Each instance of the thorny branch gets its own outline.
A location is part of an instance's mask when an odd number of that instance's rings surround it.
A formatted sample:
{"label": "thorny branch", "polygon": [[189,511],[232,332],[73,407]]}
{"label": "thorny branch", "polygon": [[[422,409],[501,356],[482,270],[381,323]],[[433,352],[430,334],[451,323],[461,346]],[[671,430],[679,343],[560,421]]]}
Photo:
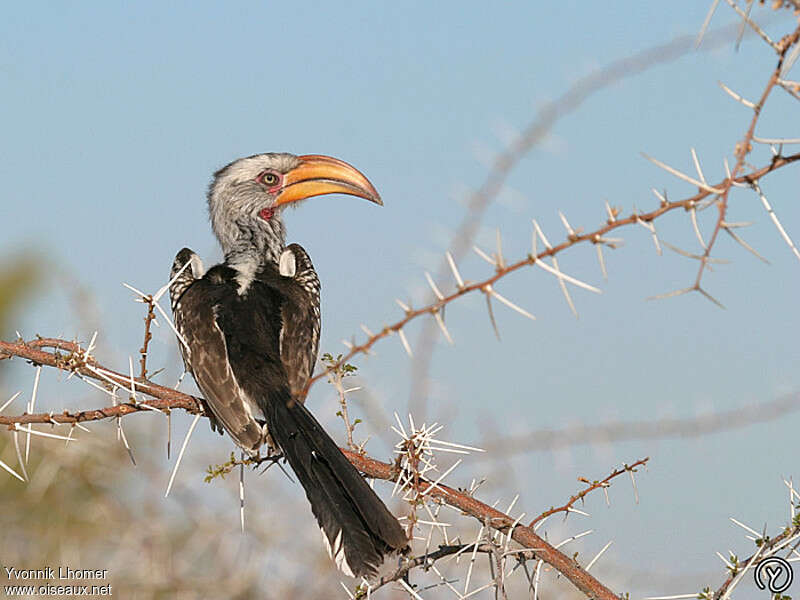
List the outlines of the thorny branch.
{"label": "thorny branch", "polygon": [[[342,365],[357,355],[367,353],[380,340],[394,334],[402,334],[403,328],[416,318],[426,315],[436,316],[448,304],[469,293],[477,291],[484,292],[502,278],[524,267],[535,265],[545,258],[554,257],[570,247],[583,243],[603,244],[607,233],[632,225],[649,224],[669,212],[680,209],[690,212],[698,203],[716,194],[709,189],[700,189],[695,195],[679,200],[669,201],[664,199],[656,209],[643,213],[633,212],[629,216],[621,218],[617,216],[610,217],[604,225],[590,232],[584,233],[575,233],[559,244],[547,247],[537,254],[530,254],[521,260],[502,266],[497,265],[493,275],[478,282],[461,284],[453,293],[447,294],[418,309],[407,307],[404,318],[384,327],[360,344],[353,344],[336,365]],[[719,189],[728,189],[735,185],[751,185],[772,172],[800,160],[800,152],[786,156],[775,155],[768,164],[736,177],[727,177],[713,187]],[[321,378],[326,377],[326,370],[309,380],[308,388]]]}
{"label": "thorny branch", "polygon": [[[368,337],[364,343],[352,345],[342,360],[346,362],[357,354],[366,353],[376,341],[394,333],[399,334],[408,351],[402,328],[410,321],[422,315],[431,314],[442,325],[438,318],[443,307],[462,295],[477,290],[485,291],[499,279],[523,266],[531,265],[545,257],[550,257],[578,243],[589,241],[598,246],[606,243],[604,234],[624,226],[638,223],[647,226],[660,216],[679,207],[694,215],[698,204],[705,199],[716,195],[719,214],[715,227],[700,259],[701,264],[694,285],[684,291],[699,291],[716,303],[699,285],[721,228],[730,231],[725,222],[730,189],[735,186],[754,185],[765,175],[800,158],[800,153],[785,157],[775,154],[770,164],[740,175],[746,164],[745,159],[750,150],[761,109],[773,88],[782,81],[780,77],[787,52],[797,44],[800,33],[800,26],[793,33],[784,37],[778,45],[779,59],[758,103],[752,106],[754,113],[745,136],[735,149],[736,165],[727,177],[715,186],[709,186],[703,181],[698,194],[682,200],[669,202],[663,197],[659,209],[642,214],[634,213],[625,219],[618,219],[612,213],[606,226],[582,235],[571,233],[565,242],[509,266],[497,260],[496,275],[476,284],[466,285],[459,284],[456,292],[447,296],[435,293],[436,299],[425,307],[415,310],[407,308],[405,318]],[[477,192],[473,201],[475,214],[480,215],[488,200],[498,193],[508,173],[519,158],[549,129],[548,125],[561,113],[556,113],[540,123],[538,119],[513,146],[499,158],[484,186]],[[576,106],[599,84],[592,79],[584,84],[587,89],[574,92]],[[477,217],[466,220],[462,227],[462,236],[471,240]],[[636,63],[640,68],[655,61],[652,57],[637,57]],[[679,43],[670,49],[681,55]],[[616,77],[618,64],[608,69]],[[321,374],[309,382],[309,387],[323,375]]]}
{"label": "thorny branch", "polygon": [[329,368],[326,372],[330,383],[333,385],[337,392],[340,407],[336,414],[344,421],[348,448],[354,451],[363,451],[363,448],[356,444],[353,436],[355,428],[361,421],[360,419],[350,420],[348,408],[347,394],[360,388],[352,388],[346,389],[343,382],[346,377],[354,375],[357,367],[341,362],[341,357],[334,358],[331,354],[327,353],[320,360]]}
{"label": "thorny branch", "polygon": [[[572,558],[562,553],[534,532],[532,528],[522,525],[506,514],[487,505],[468,494],[445,485],[421,479],[415,483],[419,490],[432,500],[445,503],[485,523],[494,530],[509,536],[566,577],[578,589],[592,598],[611,600],[618,597],[584,569]],[[43,338],[31,341],[0,342],[0,359],[19,357],[30,361],[35,365],[45,365],[101,382],[106,386],[127,389],[131,384],[131,378],[106,368],[101,365],[76,343],[52,338]],[[0,423],[14,430],[21,424],[42,423],[54,425],[93,421],[137,412],[145,409],[182,408],[193,414],[203,414],[200,399],[136,377],[133,382],[136,391],[154,398],[144,402],[120,404],[116,406],[73,413],[66,411],[62,413],[25,414],[15,417],[0,416]],[[341,449],[349,461],[360,471],[371,478],[395,481],[401,473],[397,464],[386,463],[347,449]],[[52,353],[41,348],[55,348]]]}
{"label": "thorny branch", "polygon": [[[134,378],[131,384],[131,375],[125,375],[101,366],[76,343],[53,338],[41,338],[31,341],[8,342],[0,340],[0,360],[6,359],[16,356],[26,359],[33,364],[54,367],[74,374],[82,378],[99,381],[109,395],[113,395],[115,385],[117,389],[128,390],[133,386],[136,392],[144,393],[153,399],[142,402],[130,402],[104,408],[75,412],[24,414],[17,417],[5,417],[0,414],[0,425],[8,425],[13,429],[15,424],[45,423],[56,424],[72,424],[104,419],[110,417],[119,417],[136,412],[178,408],[183,409],[192,414],[203,414],[203,408],[197,398],[140,378]],[[54,352],[47,352],[41,348],[55,348]]]}
{"label": "thorny branch", "polygon": [[[676,60],[699,47],[699,40],[703,40],[702,48],[708,50],[730,41],[740,28],[736,24],[705,34],[712,12],[697,39],[691,35],[682,36],[667,43],[648,48],[632,56],[618,60],[580,79],[563,94],[543,107],[535,119],[496,157],[484,182],[469,199],[469,209],[455,233],[451,247],[453,254],[458,261],[472,244],[486,208],[499,195],[511,171],[527,153],[547,136],[556,122],[576,110],[592,95],[627,78],[641,73],[655,66]],[[420,351],[415,364],[413,397],[425,398],[423,391],[433,348],[432,335],[435,328],[431,323],[427,323],[420,337]],[[437,281],[446,275],[446,267],[443,261],[438,271]],[[605,275],[601,246],[597,245],[602,270]],[[487,303],[491,311],[491,304],[487,295]]]}
{"label": "thorny branch", "polygon": [[[373,591],[387,584],[405,577],[414,569],[420,567],[427,570],[438,560],[461,553],[468,553],[473,551],[478,553],[487,554],[493,552],[493,545],[485,542],[476,544],[475,543],[450,545],[446,544],[439,545],[438,549],[432,552],[408,559],[397,569],[393,572],[380,578],[372,587]],[[520,559],[534,559],[535,555],[533,551],[523,551],[516,552]]]}
{"label": "thorny branch", "polygon": [[729,569],[729,574],[721,586],[711,595],[709,590],[704,590],[705,597],[709,600],[719,600],[729,598],[731,593],[745,575],[749,569],[754,568],[758,561],[770,557],[787,548],[797,554],[797,545],[800,538],[800,519],[796,519],[790,526],[785,527],[781,533],[773,538],[763,535],[755,540],[757,547],[756,552],[743,561],[736,560]]}
{"label": "thorny branch", "polygon": [[584,478],[578,478],[581,482],[587,484],[587,487],[571,497],[563,506],[551,508],[543,512],[529,523],[528,527],[532,527],[541,521],[553,514],[560,512],[569,512],[578,501],[583,501],[586,495],[597,489],[608,489],[611,480],[625,473],[636,472],[637,467],[645,465],[651,458],[647,457],[636,461],[636,462],[630,465],[625,465],[620,469],[616,469],[604,479],[600,480],[590,481]]}
{"label": "thorny branch", "polygon": [[[592,598],[618,598],[613,592],[604,586],[571,558],[562,553],[536,534],[532,528],[517,523],[509,516],[477,500],[464,492],[456,490],[440,483],[434,486],[424,481],[419,483],[421,489],[434,499],[438,499],[489,525],[493,529],[508,535],[525,549],[531,549],[538,558],[549,564],[562,574],[582,592]],[[356,468],[370,477],[392,481],[396,479],[398,474],[395,466],[347,451],[343,451]]]}
{"label": "thorny branch", "polygon": [[[792,82],[783,79],[785,61],[791,62],[795,58],[787,53],[800,41],[800,27],[777,42],[768,41],[778,54],[778,62],[756,104],[739,99],[754,112],[747,131],[735,148],[736,163],[725,179],[715,186],[708,186],[693,152],[700,182],[678,173],[681,178],[698,184],[699,192],[683,200],[669,201],[663,196],[658,209],[621,218],[616,210],[610,210],[606,224],[590,233],[572,229],[561,215],[569,236],[564,241],[552,247],[538,231],[547,248],[540,252],[535,249],[524,259],[508,264],[503,260],[500,249],[494,259],[488,258],[495,268],[494,274],[477,283],[462,281],[451,256],[447,256],[457,284],[455,292],[443,295],[429,277],[436,299],[419,310],[404,306],[405,317],[375,334],[367,332],[368,338],[361,344],[351,346],[349,352],[310,381],[308,386],[346,364],[355,355],[368,352],[377,341],[394,333],[398,334],[409,352],[403,329],[410,321],[424,315],[432,315],[449,340],[441,315],[446,305],[465,294],[478,291],[527,314],[495,292],[492,287],[498,280],[525,266],[545,266],[558,277],[563,289],[566,276],[558,271],[555,255],[576,244],[590,242],[599,248],[615,244],[606,234],[619,228],[638,224],[649,228],[658,242],[652,223],[668,212],[681,208],[690,213],[697,237],[704,249],[695,283],[689,290],[699,291],[713,300],[700,286],[704,270],[712,260],[711,251],[722,228],[735,237],[725,220],[731,187],[751,187],[758,191],[758,182],[764,176],[800,159],[800,153],[785,156],[776,150],[770,163],[759,168],[749,167],[746,161],[754,142],[763,142],[754,134],[761,111],[774,88],[778,86],[792,93]],[[15,417],[0,417],[0,423],[17,432],[22,424],[75,425],[82,422],[122,416],[144,410],[167,411],[172,408],[182,408],[196,415],[203,414],[202,400],[150,382],[147,378],[147,356],[155,305],[151,295],[145,323],[145,337],[140,353],[140,376],[124,375],[98,364],[88,349],[82,349],[77,343],[47,338],[30,341],[0,342],[0,360],[18,356],[37,366],[50,366],[70,373],[100,388],[114,398],[114,406],[79,412],[25,414]],[[477,519],[481,525],[503,534],[521,544],[522,549],[514,551],[520,560],[536,559],[550,564],[584,593],[593,598],[617,598],[614,594],[593,577],[572,558],[565,555],[537,535],[533,527],[551,514],[571,511],[576,503],[593,490],[607,487],[611,479],[645,464],[650,459],[646,458],[614,471],[602,481],[582,480],[588,487],[573,496],[561,507],[549,509],[525,526],[503,513],[475,499],[470,493],[419,477],[412,482],[415,490],[436,502],[447,504]],[[437,559],[467,551],[489,554],[496,592],[504,595],[502,558],[505,554],[492,542],[477,541],[471,544],[441,545],[437,550],[412,559],[378,585],[403,579],[412,568],[429,568]],[[736,561],[729,577],[713,597],[726,598],[747,570],[756,560],[785,548],[800,536],[800,522],[796,520],[773,540],[764,536],[756,542],[759,548],[743,567]],[[497,163],[484,189],[476,196],[482,205],[500,191],[506,175],[535,140],[548,130],[527,131]],[[345,411],[350,450],[341,450],[357,468],[371,478],[397,481],[401,474],[399,463],[385,463],[367,456],[352,442],[352,426]],[[716,204],[719,214],[711,236],[705,242],[697,226],[696,209],[703,200],[707,205]],[[117,404],[117,389],[130,392],[130,402]],[[472,219],[464,225],[471,234],[481,212],[479,206]],[[576,97],[577,103],[600,82],[591,81],[592,86]],[[339,390],[345,412],[344,391],[339,378]],[[137,393],[149,396],[149,400],[138,401]],[[548,257],[553,259],[553,268],[542,261]]]}
{"label": "thorny branch", "polygon": [[[718,189],[722,190],[717,199],[718,218],[700,261],[700,265],[693,289],[701,291],[700,284],[708,262],[711,252],[719,233],[725,226],[730,190],[738,181],[738,175],[745,167],[747,155],[751,152],[755,129],[763,107],[780,78],[787,52],[800,40],[800,24],[792,34],[785,36],[777,45],[776,49],[779,53],[778,61],[766,85],[758,102],[752,106],[753,114],[748,128],[742,140],[737,143],[734,153],[737,159],[734,167],[729,176]],[[757,180],[748,179],[746,183],[753,186]]]}
{"label": "thorny branch", "polygon": [[149,344],[152,338],[151,329],[151,325],[155,318],[155,304],[152,295],[151,295],[146,298],[148,306],[148,310],[144,320],[145,323],[143,345],[139,351],[141,356],[140,361],[140,376],[143,380],[147,378],[147,361]]}

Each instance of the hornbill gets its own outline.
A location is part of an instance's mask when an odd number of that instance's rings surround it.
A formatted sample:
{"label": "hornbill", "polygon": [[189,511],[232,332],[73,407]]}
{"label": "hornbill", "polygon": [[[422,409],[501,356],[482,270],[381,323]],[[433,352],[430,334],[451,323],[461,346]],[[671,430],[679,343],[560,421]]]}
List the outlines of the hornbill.
{"label": "hornbill", "polygon": [[285,245],[285,228],[280,214],[287,205],[313,196],[336,193],[358,196],[382,205],[378,192],[361,172],[341,160],[319,155],[296,156],[283,153],[267,153],[235,160],[215,173],[207,195],[212,228],[222,248],[225,261],[204,272],[200,258],[188,248],[181,249],[172,265],[170,295],[183,360],[204,396],[213,429],[227,431],[235,443],[253,457],[265,443],[283,454],[305,491],[331,557],[344,573],[355,576],[373,576],[386,554],[405,550],[409,542],[399,523],[304,405],[305,389],[316,362],[320,332],[320,282],[307,254],[299,244]]}

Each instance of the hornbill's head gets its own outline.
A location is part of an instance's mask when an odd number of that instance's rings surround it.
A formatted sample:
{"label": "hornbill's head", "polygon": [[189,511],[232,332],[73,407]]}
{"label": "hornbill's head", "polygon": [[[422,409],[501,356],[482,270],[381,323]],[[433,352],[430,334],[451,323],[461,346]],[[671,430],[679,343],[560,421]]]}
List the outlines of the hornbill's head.
{"label": "hornbill's head", "polygon": [[286,153],[266,153],[238,159],[216,172],[208,193],[209,211],[213,229],[227,258],[245,253],[255,252],[268,259],[277,260],[275,253],[283,249],[285,235],[280,213],[287,205],[318,195],[338,193],[361,197],[382,205],[379,194],[365,176],[352,166],[338,159],[320,155],[297,156]]}

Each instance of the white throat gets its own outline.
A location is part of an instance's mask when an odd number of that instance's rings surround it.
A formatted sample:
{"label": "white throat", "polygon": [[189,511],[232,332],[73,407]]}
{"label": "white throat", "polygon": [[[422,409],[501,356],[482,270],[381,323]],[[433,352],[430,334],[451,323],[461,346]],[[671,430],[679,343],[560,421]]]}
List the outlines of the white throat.
{"label": "white throat", "polygon": [[236,271],[235,278],[238,284],[237,292],[241,297],[247,292],[250,286],[261,266],[261,261],[259,256],[254,253],[242,253],[234,256],[227,261],[229,266]]}

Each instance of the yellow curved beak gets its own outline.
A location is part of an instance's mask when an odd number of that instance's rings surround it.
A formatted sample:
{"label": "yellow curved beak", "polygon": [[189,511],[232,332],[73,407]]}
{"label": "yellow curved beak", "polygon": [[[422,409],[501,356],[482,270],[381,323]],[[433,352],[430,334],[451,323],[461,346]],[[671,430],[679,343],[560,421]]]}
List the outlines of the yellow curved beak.
{"label": "yellow curved beak", "polygon": [[361,197],[377,204],[383,205],[381,198],[375,188],[363,174],[351,165],[338,159],[322,155],[305,155],[299,157],[301,163],[285,175],[283,187],[276,198],[275,205],[281,205],[306,199],[315,196],[337,193]]}

